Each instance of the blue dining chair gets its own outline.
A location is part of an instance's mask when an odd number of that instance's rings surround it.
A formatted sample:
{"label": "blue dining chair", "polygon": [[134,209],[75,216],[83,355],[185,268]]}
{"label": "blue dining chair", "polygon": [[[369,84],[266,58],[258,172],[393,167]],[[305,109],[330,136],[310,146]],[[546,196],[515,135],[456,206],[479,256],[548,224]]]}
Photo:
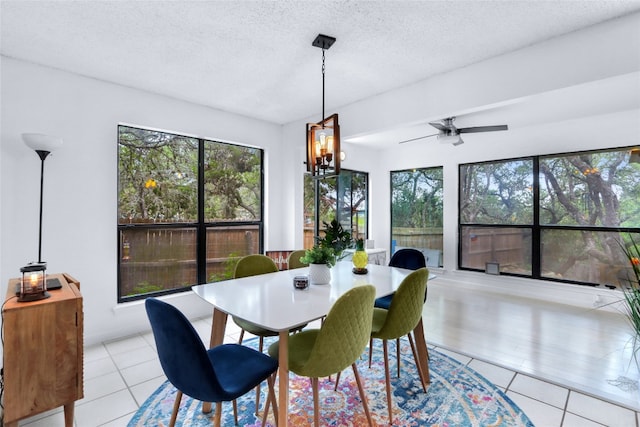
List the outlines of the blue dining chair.
{"label": "blue dining chair", "polygon": [[[148,298],[145,302],[145,307],[152,329],[161,366],[167,378],[178,390],[169,425],[174,427],[183,393],[202,402],[216,402],[215,426],[220,427],[222,405],[222,401],[233,401],[235,421],[237,425],[237,408],[234,400],[244,395],[266,379],[269,386],[267,401],[273,403],[277,423],[277,409],[274,389],[275,373],[278,367],[278,362],[267,355],[239,344],[222,344],[207,350],[189,320],[174,306],[153,298]],[[263,426],[265,424],[268,408],[266,405],[263,417]]]}
{"label": "blue dining chair", "polygon": [[[426,267],[426,260],[423,253],[417,249],[409,248],[403,248],[394,253],[389,263],[389,266],[413,270],[417,270]],[[374,305],[377,308],[389,309],[393,295],[392,294],[376,299]]]}

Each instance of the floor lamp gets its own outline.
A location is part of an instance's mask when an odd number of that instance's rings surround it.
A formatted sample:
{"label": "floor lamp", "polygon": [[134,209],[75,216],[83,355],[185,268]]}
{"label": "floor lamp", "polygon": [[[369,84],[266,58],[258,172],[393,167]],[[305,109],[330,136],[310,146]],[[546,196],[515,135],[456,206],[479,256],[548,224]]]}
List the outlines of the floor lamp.
{"label": "floor lamp", "polygon": [[22,278],[20,286],[18,298],[19,301],[33,301],[48,298],[46,278],[45,273],[47,263],[42,261],[41,253],[42,243],[43,192],[44,174],[44,161],[51,152],[62,145],[62,139],[58,137],[35,133],[24,133],[22,136],[23,140],[28,147],[36,151],[41,160],[40,193],[39,226],[38,255],[38,262],[29,264],[21,268]]}

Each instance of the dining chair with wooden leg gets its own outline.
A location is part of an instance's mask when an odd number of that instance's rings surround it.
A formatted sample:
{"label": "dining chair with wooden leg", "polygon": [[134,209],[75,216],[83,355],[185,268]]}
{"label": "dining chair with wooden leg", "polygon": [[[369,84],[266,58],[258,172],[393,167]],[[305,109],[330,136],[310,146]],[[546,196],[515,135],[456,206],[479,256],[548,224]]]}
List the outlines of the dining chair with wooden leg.
{"label": "dining chair with wooden leg", "polygon": [[[338,298],[327,315],[320,329],[309,329],[290,336],[288,340],[288,362],[289,370],[300,376],[305,376],[311,378],[314,403],[314,426],[319,426],[319,405],[318,378],[326,377],[339,372],[351,365],[358,388],[368,425],[372,426],[372,421],[362,383],[356,366],[356,362],[366,347],[371,333],[372,316],[374,308],[375,288],[370,285],[363,285],[351,289]],[[276,361],[279,356],[279,341],[270,346],[268,352]]]}
{"label": "dining chair with wooden leg", "polygon": [[[216,402],[214,423],[216,427],[220,427],[221,419],[222,402],[232,401],[245,394],[266,379],[270,387],[265,408],[264,421],[270,403],[274,403],[274,411],[277,415],[277,408],[274,387],[275,375],[278,365],[277,361],[267,355],[247,347],[236,344],[222,344],[207,350],[192,324],[177,308],[154,298],[148,298],[144,303],[151,325],[161,366],[167,378],[178,391],[174,404],[169,426],[175,425],[183,393],[201,402]],[[234,416],[237,425],[237,412],[234,404]]]}
{"label": "dining chair with wooden leg", "polygon": [[[241,258],[236,265],[234,271],[234,278],[241,278],[263,274],[272,273],[279,271],[278,267],[270,257],[259,254],[253,254]],[[259,345],[258,350],[262,353],[264,344],[264,338],[269,337],[278,336],[278,332],[264,328],[251,322],[245,320],[236,316],[232,316],[233,321],[241,328],[238,344],[242,344],[245,332],[252,334],[259,337]],[[256,416],[260,403],[260,383],[256,387]],[[290,332],[296,332],[307,326],[305,324],[291,330]],[[238,297],[242,297],[241,289]]]}
{"label": "dining chair with wooden leg", "polygon": [[[396,251],[393,255],[389,263],[389,266],[413,270],[426,267],[426,258],[422,252],[414,248],[404,248]],[[378,298],[375,301],[374,306],[378,308],[389,309],[394,293],[386,296]],[[396,341],[397,375],[397,377],[400,378],[400,337]],[[407,334],[407,335],[413,351],[415,352],[415,345],[411,333]],[[425,303],[426,301],[426,291],[425,293]]]}
{"label": "dining chair with wooden leg", "polygon": [[[429,273],[428,268],[420,268],[407,276],[400,284],[391,302],[389,309],[374,308],[371,335],[371,339],[382,339],[384,357],[387,401],[389,416],[389,423],[393,424],[392,407],[392,401],[387,344],[388,340],[396,340],[403,336],[411,333],[421,320]],[[429,381],[428,361],[426,367],[427,372],[423,372],[414,346],[412,346],[413,356],[424,389],[424,383]],[[371,366],[372,346],[370,346],[369,362]]]}
{"label": "dining chair with wooden leg", "polygon": [[304,263],[299,259],[304,256],[306,252],[306,250],[295,250],[289,255],[288,260],[288,269],[290,270],[299,268],[308,267],[308,264]]}

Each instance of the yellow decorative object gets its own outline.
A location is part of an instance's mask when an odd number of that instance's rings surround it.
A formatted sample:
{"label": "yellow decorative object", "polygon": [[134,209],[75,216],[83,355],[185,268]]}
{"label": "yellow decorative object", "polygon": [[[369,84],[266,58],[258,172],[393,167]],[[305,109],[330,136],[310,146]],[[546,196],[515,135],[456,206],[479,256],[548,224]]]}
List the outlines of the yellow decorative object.
{"label": "yellow decorative object", "polygon": [[357,274],[367,274],[368,255],[364,249],[364,243],[362,239],[358,239],[356,242],[356,250],[352,258],[352,262],[354,267],[353,272]]}

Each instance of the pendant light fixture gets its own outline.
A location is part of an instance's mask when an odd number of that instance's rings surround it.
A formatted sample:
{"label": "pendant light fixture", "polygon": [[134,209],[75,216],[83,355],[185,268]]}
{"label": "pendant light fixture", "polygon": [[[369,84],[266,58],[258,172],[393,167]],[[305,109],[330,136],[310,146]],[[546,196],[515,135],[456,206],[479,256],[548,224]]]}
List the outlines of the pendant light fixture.
{"label": "pendant light fixture", "polygon": [[325,102],[324,98],[325,86],[325,50],[329,49],[336,40],[334,37],[319,34],[312,43],[313,46],[318,47],[322,49],[322,120],[317,123],[307,123],[306,127],[307,145],[307,170],[313,178],[323,178],[337,176],[340,172],[341,153],[340,148],[340,132],[337,113],[325,118]]}

